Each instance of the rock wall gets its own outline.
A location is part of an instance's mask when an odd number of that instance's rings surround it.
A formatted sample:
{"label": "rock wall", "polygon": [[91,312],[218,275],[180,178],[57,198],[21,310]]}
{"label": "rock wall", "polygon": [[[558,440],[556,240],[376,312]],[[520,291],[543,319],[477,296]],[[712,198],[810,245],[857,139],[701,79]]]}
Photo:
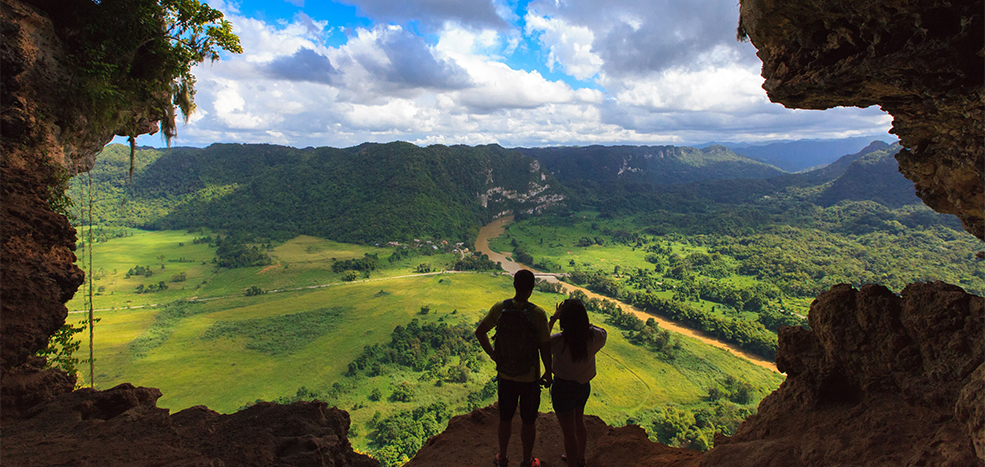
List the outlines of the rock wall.
{"label": "rock wall", "polygon": [[968,231],[985,241],[985,49],[985,8],[982,1],[912,0],[832,0],[804,2],[773,0],[740,0],[740,28],[758,49],[766,90],[771,100],[791,108],[824,109],[839,106],[879,106],[894,117],[893,131],[906,149],[897,155],[901,172],[915,184],[917,195],[934,210],[958,216]]}
{"label": "rock wall", "polygon": [[260,403],[231,415],[223,415],[201,406],[189,408],[172,415],[155,404],[161,393],[156,389],[123,385],[104,391],[84,389],[50,400],[31,409],[24,419],[7,423],[4,427],[3,456],[5,464],[24,466],[72,466],[127,467],[171,465],[192,466],[292,466],[379,467],[379,463],[364,455],[354,453],[346,437],[350,422],[348,414],[319,402],[301,402],[288,405]]}
{"label": "rock wall", "polygon": [[82,272],[74,265],[76,233],[64,216],[53,212],[53,206],[58,204],[57,188],[67,172],[66,165],[71,165],[71,158],[66,158],[66,148],[59,142],[60,128],[47,118],[51,98],[39,85],[63,89],[67,75],[57,70],[56,64],[63,60],[58,39],[46,18],[31,8],[18,2],[3,1],[2,8],[0,54],[3,72],[0,78],[0,116],[2,195],[0,218],[2,225],[2,267],[0,271],[3,293],[0,309],[0,401],[4,418],[15,414],[20,406],[31,405],[49,397],[72,389],[76,377],[57,372],[41,372],[39,360],[29,359],[64,322],[68,312],[63,304],[72,297],[83,280]]}
{"label": "rock wall", "polygon": [[857,291],[847,284],[837,285],[814,300],[809,315],[810,331],[799,327],[780,328],[777,367],[788,375],[781,387],[761,402],[758,413],[743,423],[733,437],[718,436],[702,466],[827,465],[905,466],[910,465],[963,466],[981,465],[985,459],[985,330],[985,299],[968,294],[958,287],[937,282],[908,285],[899,297],[882,286],[868,285]]}

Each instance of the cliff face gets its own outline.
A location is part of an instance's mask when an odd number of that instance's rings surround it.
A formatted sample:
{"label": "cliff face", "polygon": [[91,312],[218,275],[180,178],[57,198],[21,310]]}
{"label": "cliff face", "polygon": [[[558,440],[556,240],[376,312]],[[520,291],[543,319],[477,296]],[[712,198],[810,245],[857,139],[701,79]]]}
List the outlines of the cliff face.
{"label": "cliff face", "polygon": [[796,327],[780,328],[777,367],[788,375],[781,387],[761,402],[758,413],[743,423],[733,437],[716,436],[714,449],[706,455],[703,465],[716,466],[800,465],[913,465],[966,466],[979,465],[985,457],[985,352],[985,299],[965,293],[958,287],[939,282],[909,285],[899,297],[881,286],[868,285],[857,291],[844,283],[820,295],[811,306],[809,321],[812,331]]}
{"label": "cliff face", "polygon": [[740,27],[756,47],[763,62],[762,73],[769,98],[790,108],[823,109],[839,106],[880,106],[894,117],[893,130],[905,148],[897,156],[901,172],[915,184],[917,195],[934,210],[959,216],[968,231],[985,241],[985,85],[984,8],[981,0],[954,2],[939,0],[831,0],[820,2],[793,2],[774,0],[741,0]]}
{"label": "cliff face", "polygon": [[[45,344],[48,337],[63,324],[67,314],[64,303],[72,297],[83,280],[82,272],[74,265],[75,231],[64,216],[53,212],[53,206],[58,204],[57,186],[73,164],[72,154],[79,155],[79,146],[61,142],[62,130],[47,116],[57,100],[47,89],[64,89],[68,74],[57,65],[64,60],[57,36],[45,17],[24,4],[3,1],[0,53],[3,69],[0,93],[2,108],[2,154],[0,161],[3,201],[0,205],[3,226],[1,279],[3,286],[3,299],[0,303],[0,336],[0,379],[4,417],[12,416],[19,406],[31,405],[56,394],[71,390],[75,377],[58,372],[41,372],[39,362],[28,358]],[[93,146],[90,157],[94,156],[96,141],[81,141],[81,146]]]}

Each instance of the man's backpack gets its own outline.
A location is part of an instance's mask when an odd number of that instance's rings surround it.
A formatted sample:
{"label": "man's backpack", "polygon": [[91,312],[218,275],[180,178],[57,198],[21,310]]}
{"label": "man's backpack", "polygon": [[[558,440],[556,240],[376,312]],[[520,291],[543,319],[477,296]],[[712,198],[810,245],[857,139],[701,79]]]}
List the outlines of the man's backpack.
{"label": "man's backpack", "polygon": [[539,354],[539,350],[536,330],[531,311],[533,304],[527,303],[516,307],[511,298],[504,302],[504,308],[498,319],[496,327],[496,333],[493,337],[494,341],[494,351],[497,363],[497,370],[502,374],[507,376],[516,377],[527,374],[536,367]]}

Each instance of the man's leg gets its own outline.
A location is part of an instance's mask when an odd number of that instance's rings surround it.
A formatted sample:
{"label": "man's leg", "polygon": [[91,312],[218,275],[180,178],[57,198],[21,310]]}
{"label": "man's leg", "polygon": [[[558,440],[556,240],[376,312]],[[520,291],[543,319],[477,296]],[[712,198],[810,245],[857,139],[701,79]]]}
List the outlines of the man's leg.
{"label": "man's leg", "polygon": [[536,427],[535,423],[529,423],[523,422],[521,429],[521,439],[523,447],[523,461],[524,465],[528,464],[532,459],[532,451],[536,436]]}
{"label": "man's leg", "polygon": [[523,423],[521,429],[521,439],[523,447],[523,461],[524,465],[532,461],[532,451],[536,436],[536,427],[535,423],[537,418],[540,400],[540,388],[537,382],[524,383],[524,389],[520,397],[519,403],[521,418]]}
{"label": "man's leg", "polygon": [[508,447],[511,436],[512,426],[512,420],[518,405],[520,393],[515,382],[499,378],[498,383],[498,397],[499,401],[498,406],[500,413],[500,419],[498,427],[499,458],[502,462],[508,460]]}
{"label": "man's leg", "polygon": [[511,431],[512,425],[511,421],[500,420],[498,427],[499,457],[502,461],[507,459],[508,446],[511,436]]}

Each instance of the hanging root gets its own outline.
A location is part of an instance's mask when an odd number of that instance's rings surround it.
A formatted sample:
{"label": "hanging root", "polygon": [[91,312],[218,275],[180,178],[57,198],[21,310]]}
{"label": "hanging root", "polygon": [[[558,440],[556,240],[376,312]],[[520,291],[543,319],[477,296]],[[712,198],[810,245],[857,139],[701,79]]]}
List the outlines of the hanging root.
{"label": "hanging root", "polygon": [[135,153],[135,137],[131,135],[128,140],[130,147],[130,159],[129,176],[130,182],[132,185],[132,180],[134,171]]}

